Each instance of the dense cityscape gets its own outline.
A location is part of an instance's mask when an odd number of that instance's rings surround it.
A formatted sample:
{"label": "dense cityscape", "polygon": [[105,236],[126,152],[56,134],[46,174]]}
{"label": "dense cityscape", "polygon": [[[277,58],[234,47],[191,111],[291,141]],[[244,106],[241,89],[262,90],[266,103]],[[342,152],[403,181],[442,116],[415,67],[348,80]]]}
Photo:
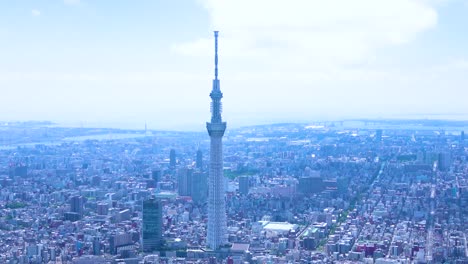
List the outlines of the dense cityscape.
{"label": "dense cityscape", "polygon": [[61,128],[45,123],[6,123],[1,126],[2,149],[1,170],[0,262],[5,263],[350,263],[467,263],[467,233],[468,171],[466,139],[461,131],[439,129],[420,123],[398,125],[371,121],[310,124],[280,124],[227,130],[224,140],[224,166],[228,246],[218,251],[210,250],[207,243],[209,140],[204,132],[123,131],[107,129]]}
{"label": "dense cityscape", "polygon": [[3,92],[0,107],[0,264],[425,264],[468,264],[468,122],[468,37],[468,0],[330,1],[293,0],[289,1],[260,0],[116,1],[69,0],[25,1],[0,1],[0,86]]}
{"label": "dense cityscape", "polygon": [[467,122],[416,120],[353,120],[307,124],[283,124],[243,127],[226,131],[227,123],[222,118],[222,94],[218,77],[218,31],[215,31],[214,76],[211,94],[211,119],[206,124],[209,140],[205,133],[160,131],[137,130],[65,128],[50,122],[5,122],[1,125],[0,174],[0,263],[126,263],[130,264],[171,263],[225,263],[229,264],[262,263],[468,263],[467,231],[468,166],[464,132]]}

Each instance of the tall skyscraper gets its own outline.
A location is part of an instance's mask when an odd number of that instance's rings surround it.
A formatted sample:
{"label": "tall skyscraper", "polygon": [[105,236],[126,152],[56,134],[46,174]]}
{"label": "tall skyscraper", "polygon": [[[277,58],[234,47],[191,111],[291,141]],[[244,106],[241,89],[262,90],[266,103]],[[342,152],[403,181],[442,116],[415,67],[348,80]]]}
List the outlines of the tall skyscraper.
{"label": "tall skyscraper", "polygon": [[156,183],[156,184],[160,182],[162,177],[162,171],[160,169],[156,169],[152,171],[152,178]]}
{"label": "tall skyscraper", "polygon": [[199,150],[197,150],[196,157],[196,166],[198,169],[202,169],[203,167],[203,157],[202,152],[199,148]]}
{"label": "tall skyscraper", "polygon": [[438,156],[438,167],[440,171],[449,171],[451,164],[451,156],[449,152],[440,152]]}
{"label": "tall skyscraper", "polygon": [[192,169],[184,168],[179,168],[177,172],[177,174],[178,194],[181,196],[191,196],[191,191],[192,175],[193,171]]}
{"label": "tall skyscraper", "polygon": [[465,139],[465,132],[463,131],[461,131],[460,138],[461,141],[463,142]]}
{"label": "tall skyscraper", "polygon": [[205,203],[208,196],[208,175],[204,172],[197,171],[192,174],[191,181],[191,194],[192,200],[196,203]]}
{"label": "tall skyscraper", "polygon": [[72,213],[76,213],[78,214],[80,219],[82,218],[84,209],[84,198],[81,196],[74,196],[70,198],[70,210]]}
{"label": "tall skyscraper", "polygon": [[170,167],[174,168],[176,165],[176,153],[174,149],[171,149],[170,152]]}
{"label": "tall skyscraper", "polygon": [[239,193],[242,195],[247,195],[249,191],[249,177],[247,176],[243,176],[239,177]]}
{"label": "tall skyscraper", "polygon": [[161,247],[162,243],[162,204],[160,200],[154,198],[150,198],[150,199],[143,201],[143,219],[142,232],[143,252],[151,252],[157,250]]}
{"label": "tall skyscraper", "polygon": [[93,238],[93,255],[100,255],[101,253],[101,242],[100,237],[96,236],[94,237]]}
{"label": "tall skyscraper", "polygon": [[221,117],[222,107],[221,99],[223,95],[220,89],[220,83],[218,79],[218,31],[214,31],[215,41],[215,78],[213,81],[213,87],[210,96],[212,100],[211,105],[211,121],[206,124],[211,143],[210,144],[210,154],[209,177],[208,184],[209,188],[208,207],[208,211],[207,244],[211,249],[216,250],[221,246],[227,244],[227,225],[225,199],[223,167],[222,138],[226,128],[226,122],[223,122]]}
{"label": "tall skyscraper", "polygon": [[382,141],[383,130],[382,129],[378,129],[377,131],[376,129],[375,140],[378,142]]}

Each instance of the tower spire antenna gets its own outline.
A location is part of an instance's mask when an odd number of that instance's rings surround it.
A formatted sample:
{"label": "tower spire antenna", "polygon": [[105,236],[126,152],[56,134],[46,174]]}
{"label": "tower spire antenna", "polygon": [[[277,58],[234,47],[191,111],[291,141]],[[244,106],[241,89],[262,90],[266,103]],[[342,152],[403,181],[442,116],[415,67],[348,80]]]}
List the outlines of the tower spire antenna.
{"label": "tower spire antenna", "polygon": [[215,43],[215,80],[219,79],[218,78],[218,32],[220,31],[214,31]]}

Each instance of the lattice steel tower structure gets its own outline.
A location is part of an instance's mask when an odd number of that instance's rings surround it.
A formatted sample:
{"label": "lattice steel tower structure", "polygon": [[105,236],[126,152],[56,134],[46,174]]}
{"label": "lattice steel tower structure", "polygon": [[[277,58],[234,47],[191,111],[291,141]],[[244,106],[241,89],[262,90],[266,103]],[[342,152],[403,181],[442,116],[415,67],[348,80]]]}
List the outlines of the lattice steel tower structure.
{"label": "lattice steel tower structure", "polygon": [[220,89],[220,83],[218,79],[218,31],[214,31],[215,43],[215,77],[213,81],[213,87],[210,96],[212,100],[211,105],[211,122],[207,122],[206,126],[211,140],[210,154],[209,177],[208,182],[209,186],[208,209],[207,243],[210,249],[217,250],[221,246],[227,244],[227,225],[224,184],[223,167],[222,138],[226,128],[226,122],[223,122],[221,117],[222,107],[221,99],[223,95]]}

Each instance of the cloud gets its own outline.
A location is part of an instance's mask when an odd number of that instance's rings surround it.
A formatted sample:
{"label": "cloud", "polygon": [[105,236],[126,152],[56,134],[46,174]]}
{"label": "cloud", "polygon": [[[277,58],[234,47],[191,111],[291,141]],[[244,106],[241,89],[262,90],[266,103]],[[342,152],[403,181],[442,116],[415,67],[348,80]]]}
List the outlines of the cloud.
{"label": "cloud", "polygon": [[[293,0],[289,1],[275,0],[200,0],[201,5],[209,12],[212,29],[220,30],[223,56],[237,57],[241,56],[261,60],[274,57],[273,65],[296,70],[327,66],[331,67],[366,62],[372,59],[376,51],[387,46],[401,45],[415,39],[417,35],[434,27],[437,23],[437,14],[432,1],[410,0],[357,0],[353,1],[341,0]],[[212,53],[212,36],[174,45],[173,50],[184,55],[203,55]]]}
{"label": "cloud", "polygon": [[[427,44],[418,39],[421,35],[431,33],[437,34],[438,8],[449,3],[445,0],[329,0],[325,1],[317,0],[199,0],[200,5],[207,10],[210,18],[210,30],[220,30],[220,59],[222,87],[226,95],[225,100],[226,114],[232,111],[261,112],[266,116],[280,115],[309,118],[313,115],[352,115],[356,116],[373,114],[385,116],[397,113],[434,112],[450,110],[468,113],[468,108],[461,98],[468,94],[463,89],[468,80],[466,76],[466,59],[456,57],[452,62],[443,55],[432,56],[430,51],[421,61],[418,51]],[[213,51],[213,37],[210,33],[204,36],[173,45],[173,51],[180,54],[193,56],[196,61],[212,61]],[[441,49],[451,49],[440,45]],[[459,94],[455,99],[451,94]]]}
{"label": "cloud", "polygon": [[64,0],[64,3],[68,5],[76,5],[80,4],[80,0]]}
{"label": "cloud", "polygon": [[34,9],[31,11],[32,16],[40,16],[41,14],[42,13],[38,10]]}

